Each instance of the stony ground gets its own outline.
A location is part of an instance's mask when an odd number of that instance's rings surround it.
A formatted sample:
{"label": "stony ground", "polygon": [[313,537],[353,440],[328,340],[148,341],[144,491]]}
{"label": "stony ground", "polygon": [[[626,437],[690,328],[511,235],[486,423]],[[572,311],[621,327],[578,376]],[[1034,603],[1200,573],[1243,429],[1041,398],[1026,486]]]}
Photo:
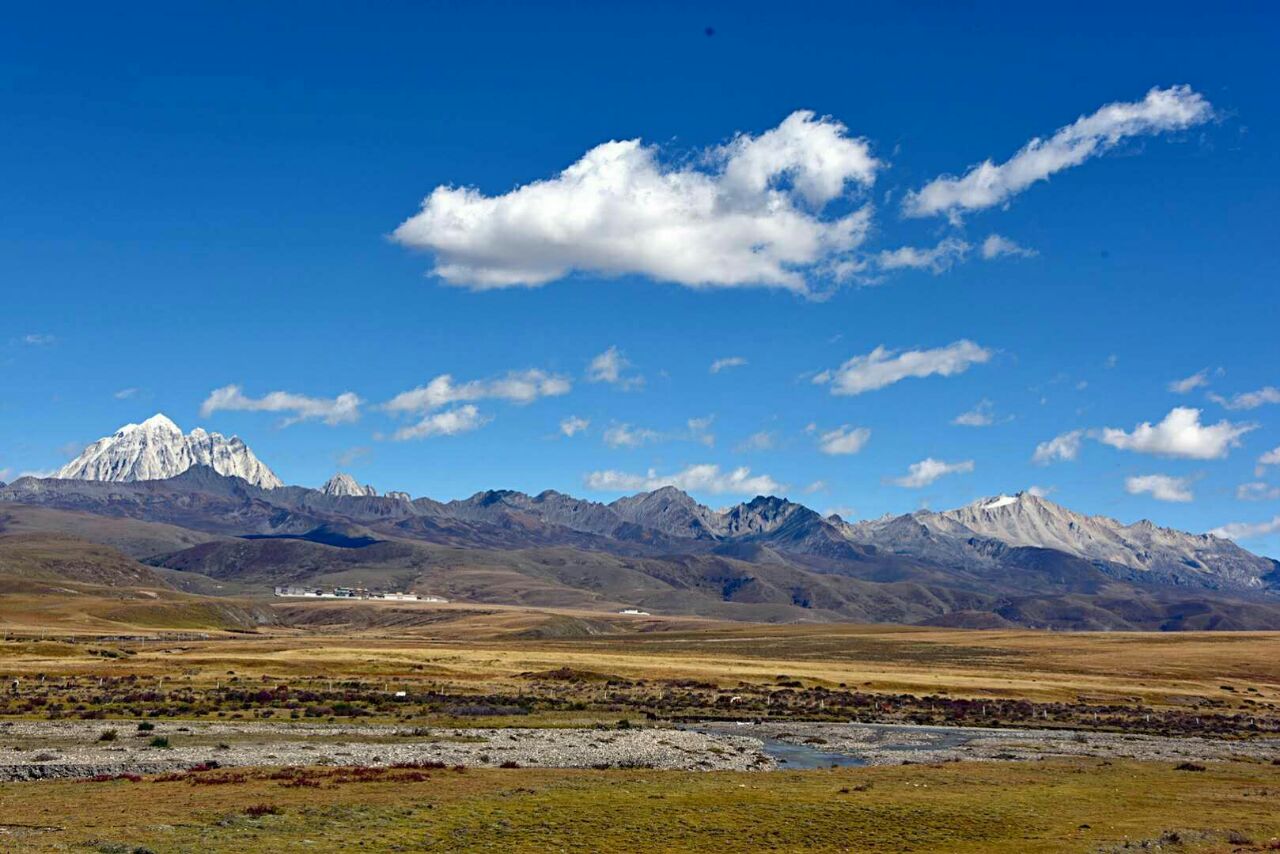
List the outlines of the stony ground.
{"label": "stony ground", "polygon": [[1197,737],[1169,737],[1048,729],[1005,729],[862,724],[780,722],[720,727],[709,730],[809,747],[822,752],[854,755],[869,765],[896,765],[905,761],[918,762],[1029,760],[1051,757],[1089,757],[1180,762],[1242,759],[1280,764],[1280,739],[1222,740]]}
{"label": "stony ground", "polygon": [[971,761],[1033,760],[1049,757],[1087,757],[1175,762],[1238,760],[1280,764],[1280,739],[1224,740],[1146,736],[1058,730],[995,729],[796,722],[709,725],[692,728],[461,728],[249,722],[131,722],[19,720],[0,722],[0,781],[164,773],[198,767],[352,766],[367,767],[432,764],[475,767],[628,768],[699,771],[772,770],[779,768],[824,767],[841,756],[866,765]]}
{"label": "stony ground", "polygon": [[[135,722],[12,721],[0,723],[0,780],[162,773],[215,762],[219,767],[329,765],[383,767],[399,764],[442,763],[446,765],[581,768],[610,767],[673,770],[747,770],[773,767],[773,761],[761,751],[761,741],[752,737],[671,729],[610,728],[545,728],[461,729],[384,726],[330,726],[317,724],[169,722],[151,724],[152,729],[138,730]],[[104,732],[115,734],[111,740],[102,740]]]}

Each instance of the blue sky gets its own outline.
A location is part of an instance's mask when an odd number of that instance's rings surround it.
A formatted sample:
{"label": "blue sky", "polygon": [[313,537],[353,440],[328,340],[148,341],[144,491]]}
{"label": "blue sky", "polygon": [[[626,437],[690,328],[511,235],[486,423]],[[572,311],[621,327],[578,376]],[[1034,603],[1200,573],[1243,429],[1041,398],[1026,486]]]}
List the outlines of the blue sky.
{"label": "blue sky", "polygon": [[[1264,5],[1164,7],[1159,16],[1110,4],[1051,13],[1010,5],[916,4],[905,10],[790,4],[505,5],[384,4],[369,12],[347,5],[66,6],[12,10],[0,38],[0,281],[0,472],[48,471],[115,427],[162,410],[181,425],[239,434],[286,482],[317,485],[339,467],[378,487],[449,499],[487,488],[554,489],[599,498],[673,478],[713,506],[735,502],[764,484],[816,508],[872,517],[1038,486],[1072,508],[1201,531],[1237,522],[1242,544],[1279,556],[1280,466],[1260,462],[1280,441],[1276,224],[1280,123],[1274,53],[1280,17]],[[1168,385],[1203,371],[1203,382],[1176,393]],[[569,437],[561,427],[572,416],[590,423]]]}

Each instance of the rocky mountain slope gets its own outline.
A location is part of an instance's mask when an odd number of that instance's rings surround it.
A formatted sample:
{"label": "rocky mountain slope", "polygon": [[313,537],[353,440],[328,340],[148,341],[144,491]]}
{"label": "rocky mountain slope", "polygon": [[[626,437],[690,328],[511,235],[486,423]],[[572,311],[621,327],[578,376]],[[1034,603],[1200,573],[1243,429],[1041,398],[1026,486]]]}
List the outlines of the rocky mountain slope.
{"label": "rocky mountain slope", "polygon": [[172,421],[162,414],[157,414],[139,424],[126,424],[110,436],[103,437],[86,448],[81,454],[58,471],[56,477],[64,479],[126,482],[172,478],[197,465],[207,466],[222,475],[236,477],[267,489],[283,486],[283,482],[237,437],[226,437],[197,428],[187,435]]}
{"label": "rocky mountain slope", "polygon": [[921,559],[973,566],[1000,560],[1001,546],[1049,549],[1094,563],[1117,577],[1215,589],[1262,590],[1274,582],[1275,562],[1242,549],[1232,541],[1208,534],[1192,534],[1157,526],[1146,519],[1128,526],[1107,517],[1082,515],[1039,496],[1025,493],[987,498],[946,512],[921,512],[842,526],[848,538]]}
{"label": "rocky mountain slope", "polygon": [[167,480],[142,477],[184,463],[173,451],[186,439],[172,422],[152,420],[121,431],[106,456],[135,463],[69,466],[74,472],[105,473],[121,479],[22,478],[0,489],[0,517],[15,531],[69,533],[93,542],[122,546],[184,590],[263,590],[283,581],[425,590],[464,600],[611,609],[639,606],[649,611],[764,620],[863,620],[958,625],[1023,625],[1062,628],[1211,628],[1280,627],[1280,573],[1275,562],[1249,553],[1228,540],[1079,514],[1034,495],[999,496],[946,512],[921,512],[850,523],[778,497],[761,496],[721,511],[705,507],[677,489],[665,488],[601,504],[550,490],[536,495],[500,489],[445,503],[393,492],[384,497],[346,475],[336,475],[320,490],[278,485],[273,476],[260,484],[196,462]]}
{"label": "rocky mountain slope", "polygon": [[352,496],[369,497],[378,495],[377,489],[370,485],[360,485],[349,474],[337,473],[330,478],[319,490],[323,494],[329,496]]}

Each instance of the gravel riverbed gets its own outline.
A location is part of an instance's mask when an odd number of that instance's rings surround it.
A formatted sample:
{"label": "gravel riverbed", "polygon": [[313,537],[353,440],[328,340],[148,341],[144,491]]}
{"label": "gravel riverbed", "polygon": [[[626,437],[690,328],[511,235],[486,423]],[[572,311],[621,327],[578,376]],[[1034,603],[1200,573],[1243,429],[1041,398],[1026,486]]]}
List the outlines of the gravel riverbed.
{"label": "gravel riverbed", "polygon": [[1280,739],[1258,739],[1234,741],[1056,730],[958,728],[848,723],[715,723],[683,728],[449,728],[291,722],[153,722],[153,729],[138,730],[138,721],[54,721],[0,720],[0,781],[161,773],[212,763],[223,767],[328,765],[380,767],[403,763],[440,762],[448,765],[589,768],[620,767],[678,770],[765,770],[826,767],[832,764],[883,765],[913,762],[1033,760],[1057,755],[1181,762],[1241,759],[1280,763]]}
{"label": "gravel riverbed", "polygon": [[[214,761],[221,767],[322,765],[379,766],[418,762],[442,762],[448,765],[499,766],[505,763],[538,767],[637,767],[679,770],[744,770],[773,767],[774,761],[762,751],[762,742],[749,736],[670,729],[520,728],[466,729],[276,723],[155,722],[153,730],[137,731],[137,722],[115,721],[0,721],[0,781],[124,774],[164,773]],[[115,730],[113,741],[99,741],[103,731]],[[152,746],[153,739],[168,739],[168,746]]]}
{"label": "gravel riverbed", "polygon": [[1075,730],[944,727],[880,724],[770,722],[757,724],[701,726],[698,731],[750,736],[763,741],[805,746],[825,754],[839,754],[855,757],[864,765],[891,765],[905,762],[930,763],[949,761],[1024,761],[1056,756],[1081,756],[1178,762],[1243,759],[1265,762],[1280,762],[1280,739],[1221,740],[1196,737],[1164,737]]}

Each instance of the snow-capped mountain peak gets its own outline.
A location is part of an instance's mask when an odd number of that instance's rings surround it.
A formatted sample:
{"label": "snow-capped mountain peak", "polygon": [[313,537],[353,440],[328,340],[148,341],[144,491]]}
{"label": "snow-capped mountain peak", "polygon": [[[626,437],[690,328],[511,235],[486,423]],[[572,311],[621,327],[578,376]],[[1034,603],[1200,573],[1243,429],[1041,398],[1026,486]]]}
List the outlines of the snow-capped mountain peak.
{"label": "snow-capped mountain peak", "polygon": [[1159,527],[1144,519],[1129,526],[1106,516],[1081,514],[1026,491],[1014,495],[984,499],[952,511],[923,515],[927,525],[931,517],[935,528],[940,520],[959,524],[978,535],[1011,545],[1053,549],[1092,561],[1099,561],[1139,571],[1197,575],[1214,574],[1223,579],[1250,584],[1271,570],[1271,563],[1225,540]]}
{"label": "snow-capped mountain peak", "polygon": [[344,473],[335,473],[320,489],[324,495],[332,496],[376,497],[379,492],[371,485],[360,485],[351,475]]}
{"label": "snow-capped mountain peak", "polygon": [[58,471],[56,477],[64,479],[110,481],[117,482],[168,479],[178,475],[195,465],[205,465],[222,475],[238,477],[263,488],[272,489],[283,485],[277,476],[237,437],[227,437],[198,428],[186,435],[169,417],[159,413],[138,424],[128,424],[88,446],[81,454]]}

